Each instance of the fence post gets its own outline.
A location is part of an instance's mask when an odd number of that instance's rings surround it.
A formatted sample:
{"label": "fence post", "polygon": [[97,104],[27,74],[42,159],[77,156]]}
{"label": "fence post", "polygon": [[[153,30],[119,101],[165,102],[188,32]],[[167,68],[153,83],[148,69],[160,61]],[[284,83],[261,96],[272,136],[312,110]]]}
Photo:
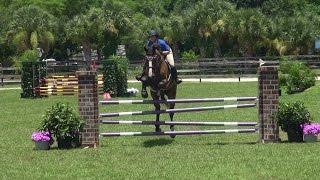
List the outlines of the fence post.
{"label": "fence post", "polygon": [[91,147],[95,147],[99,145],[99,137],[98,106],[98,88],[97,73],[94,71],[77,71],[78,83],[78,97],[79,113],[81,117],[85,119],[85,125],[82,133],[81,134],[81,145],[84,147],[88,146]]}
{"label": "fence post", "polygon": [[0,62],[0,80],[1,86],[4,86],[4,77],[2,64]]}
{"label": "fence post", "polygon": [[279,135],[279,127],[275,118],[274,113],[278,111],[279,101],[279,88],[278,71],[277,67],[271,66],[263,66],[258,69],[259,75],[259,118],[260,126],[259,130],[261,142],[265,143],[270,142],[280,142]]}

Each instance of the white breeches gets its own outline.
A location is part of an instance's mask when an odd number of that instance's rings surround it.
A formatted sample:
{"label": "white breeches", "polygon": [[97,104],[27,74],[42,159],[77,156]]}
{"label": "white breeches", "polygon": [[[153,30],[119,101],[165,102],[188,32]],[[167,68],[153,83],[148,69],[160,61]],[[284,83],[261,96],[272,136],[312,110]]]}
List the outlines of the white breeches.
{"label": "white breeches", "polygon": [[167,62],[168,61],[171,66],[174,66],[174,59],[172,50],[170,48],[170,51],[168,55],[166,57]]}

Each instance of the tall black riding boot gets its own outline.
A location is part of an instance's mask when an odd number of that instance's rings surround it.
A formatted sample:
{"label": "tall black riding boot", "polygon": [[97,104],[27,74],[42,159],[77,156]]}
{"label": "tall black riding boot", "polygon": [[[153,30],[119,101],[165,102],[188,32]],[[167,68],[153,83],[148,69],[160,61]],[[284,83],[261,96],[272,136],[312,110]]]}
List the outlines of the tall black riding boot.
{"label": "tall black riding boot", "polygon": [[171,70],[172,78],[177,82],[175,83],[179,84],[183,81],[179,78],[178,77],[177,70],[175,66],[171,66]]}

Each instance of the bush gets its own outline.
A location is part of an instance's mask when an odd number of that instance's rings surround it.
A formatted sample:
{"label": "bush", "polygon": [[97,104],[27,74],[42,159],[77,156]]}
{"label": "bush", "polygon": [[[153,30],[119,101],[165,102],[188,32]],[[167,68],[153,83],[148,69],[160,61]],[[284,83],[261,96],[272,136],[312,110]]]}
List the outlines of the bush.
{"label": "bush", "polygon": [[307,67],[304,63],[296,61],[291,62],[287,61],[282,61],[280,65],[280,70],[283,75],[280,76],[280,85],[286,85],[287,87],[287,93],[290,94],[296,93],[298,92],[302,92],[307,89],[315,85],[316,79],[316,75],[315,73],[311,71],[311,69]]}
{"label": "bush", "polygon": [[[78,147],[80,144],[79,134],[82,129],[84,124],[84,120],[78,116],[72,108],[68,105],[62,103],[58,103],[49,109],[48,109],[43,117],[43,120],[41,125],[40,130],[45,131],[49,131],[51,135],[52,133],[58,142],[58,146],[59,148],[63,148]],[[68,143],[70,147],[67,147],[63,145],[61,145],[61,141],[63,142],[68,141]]]}
{"label": "bush", "polygon": [[195,54],[195,52],[191,50],[187,51],[186,51],[182,53],[182,58],[180,59],[184,62],[193,62],[197,61],[199,56]]}
{"label": "bush", "polygon": [[309,112],[306,108],[303,103],[299,102],[295,102],[293,103],[280,103],[279,111],[278,112],[276,116],[278,125],[280,126],[282,130],[288,133],[288,138],[290,142],[301,142],[303,138],[303,133],[301,127],[301,125],[306,123],[310,123],[311,117]]}
{"label": "bush", "polygon": [[38,61],[39,57],[38,59],[38,52],[34,50],[26,50],[26,51],[22,53],[22,55],[16,58],[15,58],[14,62],[15,60],[15,65],[13,66],[20,68],[22,68],[22,63],[25,62],[34,62]]}
{"label": "bush", "polygon": [[128,62],[127,58],[123,58],[119,56],[112,56],[111,58],[102,62],[103,66],[104,83],[103,87],[103,91],[105,92],[109,92],[112,97],[119,96],[125,96],[127,93],[127,86],[128,88],[127,82]]}
{"label": "bush", "polygon": [[39,91],[35,91],[37,90],[36,88],[40,87],[41,81],[46,75],[46,67],[44,62],[34,62],[24,61],[23,63],[22,61],[21,84],[22,91],[21,96],[23,98],[27,98],[31,97],[35,98],[36,97],[40,97],[40,95]]}

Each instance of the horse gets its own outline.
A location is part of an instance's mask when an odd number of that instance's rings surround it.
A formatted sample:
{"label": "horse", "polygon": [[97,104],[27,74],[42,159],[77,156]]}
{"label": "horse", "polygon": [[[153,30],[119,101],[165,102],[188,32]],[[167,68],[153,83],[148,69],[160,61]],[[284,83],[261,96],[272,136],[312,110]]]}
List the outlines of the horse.
{"label": "horse", "polygon": [[[155,102],[154,105],[156,111],[159,111],[161,107],[157,101],[161,100],[174,99],[176,98],[177,87],[177,83],[175,79],[171,77],[171,71],[169,63],[165,61],[164,55],[160,52],[159,48],[156,44],[149,48],[145,48],[146,54],[144,58],[143,75],[141,79],[142,84],[143,88],[141,89],[145,89],[145,87],[149,87],[152,98]],[[166,103],[167,108],[174,109],[176,103]],[[160,124],[155,124],[155,132],[161,132]],[[160,118],[160,114],[156,114],[156,122],[159,122]],[[173,120],[174,113],[168,113],[172,122]],[[170,131],[174,131],[174,125],[170,125]],[[176,136],[172,135],[170,136],[173,138]]]}

